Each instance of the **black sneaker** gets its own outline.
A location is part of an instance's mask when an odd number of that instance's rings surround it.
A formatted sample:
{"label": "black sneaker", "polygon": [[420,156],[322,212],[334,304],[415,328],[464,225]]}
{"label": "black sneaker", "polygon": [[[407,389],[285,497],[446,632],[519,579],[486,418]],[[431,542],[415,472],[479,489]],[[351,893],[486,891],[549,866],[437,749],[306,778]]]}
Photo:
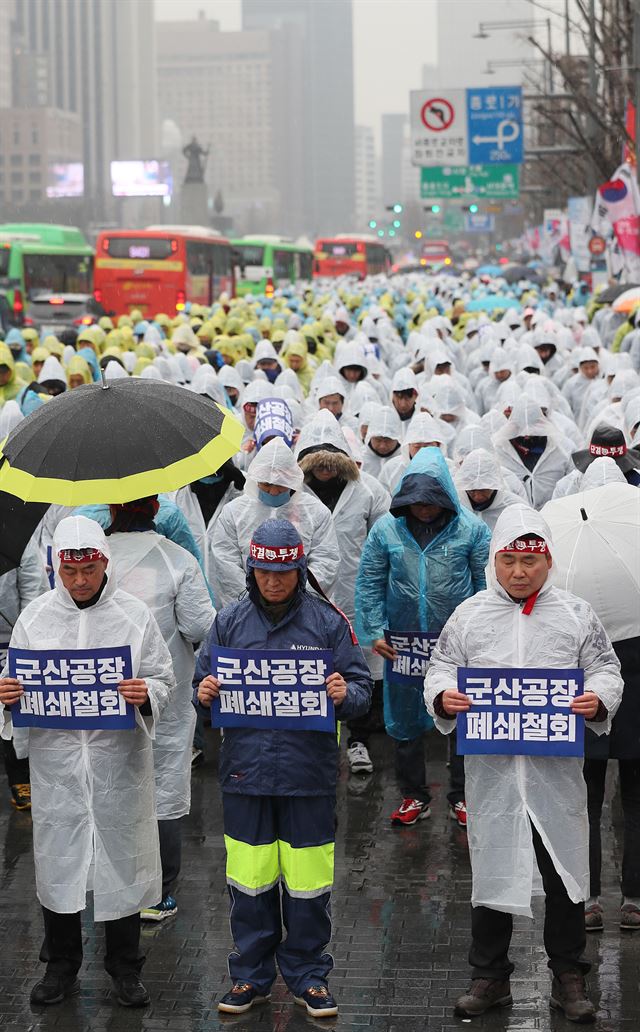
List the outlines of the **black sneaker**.
{"label": "black sneaker", "polygon": [[270,994],[261,994],[252,984],[239,982],[234,984],[233,988],[223,996],[218,1003],[218,1011],[231,1014],[241,1014],[251,1009],[254,1004],[264,1003],[270,1001]]}
{"label": "black sneaker", "polygon": [[75,977],[65,977],[47,973],[39,982],[35,984],[30,994],[30,1001],[32,1005],[52,1005],[62,1002],[65,997],[77,994],[80,990],[80,981]]}
{"label": "black sneaker", "polygon": [[130,973],[112,979],[117,1002],[123,1006],[136,1008],[147,1006],[150,1002],[150,995],[136,973]]}
{"label": "black sneaker", "polygon": [[306,1008],[307,1014],[315,1018],[332,1017],[338,1015],[338,1005],[326,986],[318,985],[310,987],[299,996],[294,997],[295,1003],[300,1005]]}

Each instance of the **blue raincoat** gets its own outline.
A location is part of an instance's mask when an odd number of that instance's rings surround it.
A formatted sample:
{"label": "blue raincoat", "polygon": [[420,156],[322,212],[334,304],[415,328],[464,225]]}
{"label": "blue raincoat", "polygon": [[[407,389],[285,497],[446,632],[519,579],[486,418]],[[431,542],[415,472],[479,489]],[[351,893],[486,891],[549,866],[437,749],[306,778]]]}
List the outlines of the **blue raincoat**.
{"label": "blue raincoat", "polygon": [[[489,557],[490,531],[483,521],[461,506],[444,457],[437,447],[422,448],[411,462],[399,483],[391,504],[391,511],[380,518],[370,531],[362,553],[356,585],[356,631],[362,646],[384,637],[384,630],[438,633],[460,603],[486,587],[484,571]],[[433,726],[423,702],[423,677],[400,682],[389,676],[390,663],[385,663],[384,692],[384,710],[386,730],[391,737],[401,740],[412,740]],[[418,502],[436,504],[451,514],[445,525],[419,544],[407,525],[407,506]]]}

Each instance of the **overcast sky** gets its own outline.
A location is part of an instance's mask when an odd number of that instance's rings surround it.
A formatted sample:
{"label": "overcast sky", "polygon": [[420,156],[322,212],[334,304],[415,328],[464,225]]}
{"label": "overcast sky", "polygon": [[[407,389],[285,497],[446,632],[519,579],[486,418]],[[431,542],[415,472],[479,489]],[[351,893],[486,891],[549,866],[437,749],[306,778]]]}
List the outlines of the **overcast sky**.
{"label": "overcast sky", "polygon": [[[372,125],[379,141],[380,115],[385,112],[408,111],[408,92],[421,87],[421,65],[433,63],[436,57],[436,39],[435,0],[353,0],[354,16],[354,50],[355,116],[357,124]],[[195,18],[199,10],[204,10],[208,16],[219,21],[222,30],[231,31],[241,29],[241,0],[155,0],[157,15],[162,21]],[[326,73],[330,74],[330,54]]]}

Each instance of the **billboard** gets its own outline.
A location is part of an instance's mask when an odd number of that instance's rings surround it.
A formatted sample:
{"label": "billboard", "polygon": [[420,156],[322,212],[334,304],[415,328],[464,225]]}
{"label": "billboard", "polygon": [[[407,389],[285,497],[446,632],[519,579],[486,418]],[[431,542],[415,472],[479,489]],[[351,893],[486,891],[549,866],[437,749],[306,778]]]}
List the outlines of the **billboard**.
{"label": "billboard", "polygon": [[81,162],[73,163],[56,163],[49,166],[48,170],[46,192],[47,198],[52,199],[68,197],[82,197],[84,193],[84,168]]}
{"label": "billboard", "polygon": [[171,196],[172,191],[172,180],[170,168],[168,162],[153,160],[130,160],[128,161],[111,161],[111,171],[112,193],[115,197]]}

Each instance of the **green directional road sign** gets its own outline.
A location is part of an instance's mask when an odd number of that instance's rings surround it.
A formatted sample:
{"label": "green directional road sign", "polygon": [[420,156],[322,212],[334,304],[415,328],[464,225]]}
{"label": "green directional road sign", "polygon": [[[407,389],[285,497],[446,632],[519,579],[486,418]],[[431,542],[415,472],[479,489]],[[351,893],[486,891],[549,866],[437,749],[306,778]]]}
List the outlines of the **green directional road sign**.
{"label": "green directional road sign", "polygon": [[514,199],[519,197],[519,169],[517,165],[507,164],[488,165],[422,167],[421,172],[421,198],[426,200],[456,198],[468,196],[496,199]]}

